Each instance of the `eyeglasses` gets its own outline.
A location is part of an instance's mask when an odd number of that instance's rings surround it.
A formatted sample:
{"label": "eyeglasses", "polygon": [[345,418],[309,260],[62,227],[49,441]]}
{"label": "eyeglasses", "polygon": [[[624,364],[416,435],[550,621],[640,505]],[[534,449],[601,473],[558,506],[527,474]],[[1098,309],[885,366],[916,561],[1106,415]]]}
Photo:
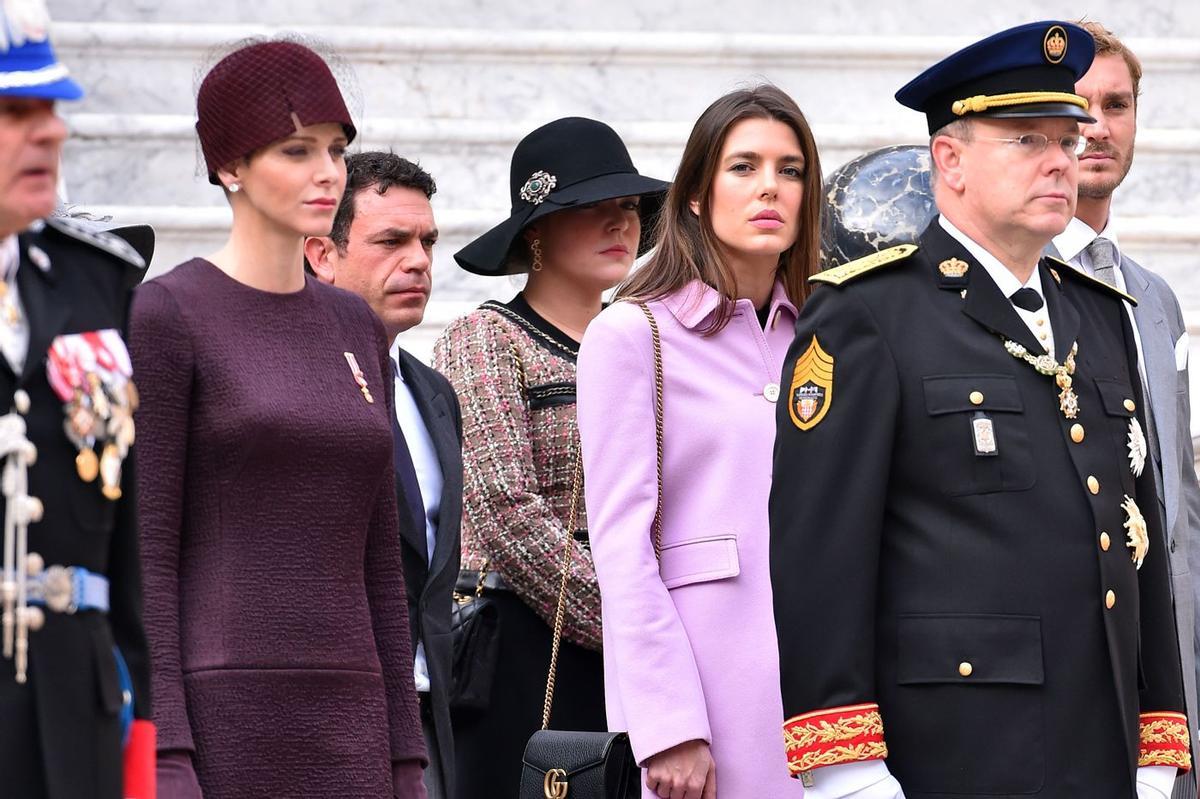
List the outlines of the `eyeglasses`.
{"label": "eyeglasses", "polygon": [[[1045,134],[1037,133],[1028,133],[1014,138],[976,136],[972,138],[1016,145],[1021,153],[1030,157],[1040,156],[1046,149],[1052,139]],[[1072,157],[1077,157],[1083,153],[1087,145],[1087,140],[1084,135],[1076,134],[1065,134],[1053,140],[1057,142],[1065,154]]]}

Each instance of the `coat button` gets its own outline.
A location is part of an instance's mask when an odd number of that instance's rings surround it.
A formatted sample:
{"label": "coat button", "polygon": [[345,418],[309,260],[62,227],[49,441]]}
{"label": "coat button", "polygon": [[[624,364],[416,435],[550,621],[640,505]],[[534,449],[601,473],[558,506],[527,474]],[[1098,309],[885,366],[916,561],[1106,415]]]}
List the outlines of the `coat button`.
{"label": "coat button", "polygon": [[1169,544],[1169,550],[1172,554],[1176,551],[1176,540],[1173,536]]}
{"label": "coat button", "polygon": [[1090,492],[1094,495],[1099,493],[1100,489],[1100,485],[1098,479],[1094,476],[1089,475],[1087,479],[1087,485]]}
{"label": "coat button", "polygon": [[1081,424],[1075,423],[1070,429],[1070,437],[1074,443],[1081,443],[1085,437],[1085,430]]}
{"label": "coat button", "polygon": [[778,384],[774,383],[769,383],[764,386],[763,395],[767,401],[774,403],[776,402],[780,394],[780,389]]}
{"label": "coat button", "polygon": [[1136,404],[1132,399],[1126,398],[1123,402],[1124,408],[1128,411],[1132,412],[1136,410]]}
{"label": "coat button", "polygon": [[1103,551],[1108,551],[1110,547],[1111,543],[1110,536],[1105,532],[1101,532],[1099,539],[1100,546]]}
{"label": "coat button", "polygon": [[969,662],[965,661],[960,663],[958,667],[959,674],[963,677],[969,677],[973,672],[973,665]]}
{"label": "coat button", "polygon": [[976,405],[982,404],[984,400],[984,396],[982,392],[978,391],[972,391],[968,398],[971,404]]}
{"label": "coat button", "polygon": [[1108,590],[1105,596],[1105,602],[1106,608],[1110,609],[1114,607],[1116,601],[1116,597],[1114,591]]}

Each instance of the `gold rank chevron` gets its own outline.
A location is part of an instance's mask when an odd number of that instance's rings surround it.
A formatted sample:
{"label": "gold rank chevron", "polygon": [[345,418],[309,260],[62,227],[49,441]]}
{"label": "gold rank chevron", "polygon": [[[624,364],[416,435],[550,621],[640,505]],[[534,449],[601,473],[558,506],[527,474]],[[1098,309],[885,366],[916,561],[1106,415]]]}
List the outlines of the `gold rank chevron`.
{"label": "gold rank chevron", "polygon": [[824,271],[809,278],[810,283],[824,282],[832,285],[839,286],[859,276],[883,266],[897,262],[906,258],[918,250],[918,246],[913,244],[905,244],[889,248]]}
{"label": "gold rank chevron", "polygon": [[[796,361],[788,397],[789,412],[793,422],[798,429],[806,431],[814,427],[825,417],[832,402],[834,367],[834,358],[825,352],[814,335],[807,349]],[[797,397],[797,390],[811,383],[817,391],[816,395],[801,402]]]}

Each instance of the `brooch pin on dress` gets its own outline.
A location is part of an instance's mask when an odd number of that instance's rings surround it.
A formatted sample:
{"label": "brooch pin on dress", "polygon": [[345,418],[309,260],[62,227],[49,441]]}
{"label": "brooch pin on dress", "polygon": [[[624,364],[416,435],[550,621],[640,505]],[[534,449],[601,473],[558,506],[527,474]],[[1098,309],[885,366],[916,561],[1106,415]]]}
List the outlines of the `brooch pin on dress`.
{"label": "brooch pin on dress", "polygon": [[344,352],[343,354],[350,368],[355,382],[367,403],[372,404],[374,401],[368,386],[365,376],[356,360],[354,353],[350,352]]}

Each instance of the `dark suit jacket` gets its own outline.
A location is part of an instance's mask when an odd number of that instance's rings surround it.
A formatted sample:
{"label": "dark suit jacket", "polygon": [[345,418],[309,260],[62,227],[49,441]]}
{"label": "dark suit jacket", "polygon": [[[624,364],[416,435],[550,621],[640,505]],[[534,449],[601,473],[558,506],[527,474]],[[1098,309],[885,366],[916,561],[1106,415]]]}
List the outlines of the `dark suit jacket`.
{"label": "dark suit jacket", "polygon": [[[448,699],[451,676],[450,608],[460,563],[460,535],[463,483],[461,451],[462,423],[458,400],[447,379],[400,348],[399,365],[404,381],[411,392],[435,447],[442,471],[443,483],[436,542],[432,564],[428,560],[424,526],[401,525],[403,563],[406,581],[410,625],[414,643],[420,639],[424,644],[431,685],[429,699],[444,783],[449,797],[454,795],[454,752]],[[405,512],[424,518],[424,508],[410,509],[398,480],[396,488],[402,519]]]}
{"label": "dark suit jacket", "polygon": [[[1003,337],[1038,352],[1038,342],[984,268],[934,220],[923,235],[917,253],[837,286],[818,286],[803,308],[783,378],[770,513],[772,579],[786,724],[799,766],[830,762],[805,756],[812,725],[803,714],[878,708],[870,729],[887,743],[887,764],[909,799],[985,794],[1036,797],[1131,796],[1148,712],[1169,713],[1186,756],[1183,691],[1153,468],[1133,476],[1124,447],[1131,418],[1143,414],[1131,328],[1116,293],[1060,263],[1044,259],[1039,268],[1060,364],[1077,341],[1077,418],[1063,418],[1054,379],[1006,353]],[[790,417],[798,396],[797,419],[814,411],[802,378],[826,380],[800,357],[816,337],[830,362],[821,421],[805,430]],[[1136,571],[1126,544],[1124,497],[1135,498],[1149,525],[1150,552]],[[995,450],[976,454],[975,422],[991,420]],[[955,278],[952,257],[970,266],[963,278]]]}
{"label": "dark suit jacket", "polygon": [[[101,234],[91,234],[112,249],[98,247],[67,221],[53,219],[44,229],[19,235],[21,258],[16,280],[30,328],[29,348],[23,372],[15,376],[7,360],[0,356],[0,401],[8,411],[18,388],[29,394],[28,436],[37,448],[37,459],[29,471],[29,494],[42,500],[45,517],[29,527],[29,551],[40,553],[47,565],[80,566],[109,577],[111,612],[106,616],[90,610],[71,615],[46,612],[45,627],[30,634],[28,684],[17,685],[11,660],[0,659],[0,793],[6,797],[46,796],[50,799],[117,799],[121,796],[120,695],[113,645],[118,644],[129,666],[134,685],[136,717],[150,719],[148,656],[142,623],[142,603],[135,502],[133,451],[123,464],[122,497],[114,502],[103,497],[98,482],[85,483],[76,475],[76,448],[65,436],[63,405],[48,383],[45,366],[47,350],[56,335],[126,327],[129,289],[142,271],[117,254],[124,246]],[[32,245],[48,254],[50,265],[41,269],[29,256]]]}

